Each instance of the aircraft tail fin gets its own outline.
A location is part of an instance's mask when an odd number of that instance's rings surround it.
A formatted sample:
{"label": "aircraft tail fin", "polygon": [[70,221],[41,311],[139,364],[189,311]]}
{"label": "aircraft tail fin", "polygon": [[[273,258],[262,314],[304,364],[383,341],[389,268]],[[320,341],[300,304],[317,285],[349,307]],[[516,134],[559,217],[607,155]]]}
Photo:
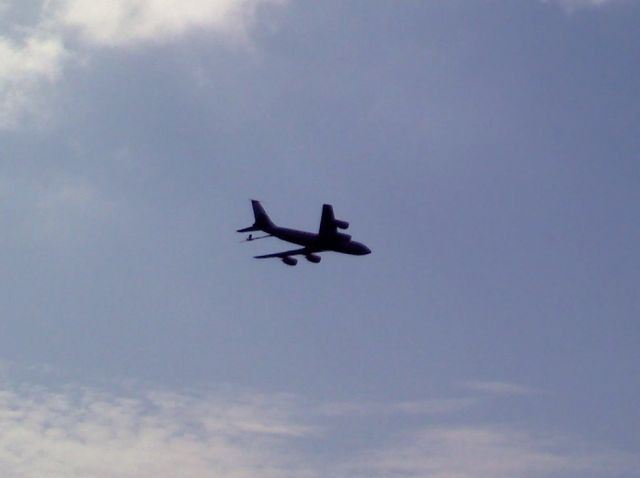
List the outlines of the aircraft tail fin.
{"label": "aircraft tail fin", "polygon": [[256,200],[251,200],[254,216],[254,225],[239,230],[236,232],[244,232],[261,231],[268,232],[275,226],[267,214],[260,202]]}

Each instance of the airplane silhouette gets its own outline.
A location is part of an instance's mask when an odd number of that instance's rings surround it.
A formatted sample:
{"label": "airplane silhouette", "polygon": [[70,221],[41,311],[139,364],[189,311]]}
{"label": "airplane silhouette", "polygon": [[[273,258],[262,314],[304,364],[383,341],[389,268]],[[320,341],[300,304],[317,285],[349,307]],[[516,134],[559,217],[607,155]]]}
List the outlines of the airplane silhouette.
{"label": "airplane silhouette", "polygon": [[251,233],[245,241],[251,241],[268,237],[276,237],[282,240],[303,246],[302,248],[276,253],[254,256],[258,259],[273,258],[280,258],[286,265],[295,266],[298,260],[291,256],[304,255],[309,262],[318,263],[322,260],[317,253],[325,251],[331,251],[353,255],[365,255],[371,252],[369,248],[363,244],[352,240],[350,235],[338,231],[338,229],[348,229],[349,223],[345,221],[335,219],[332,206],[328,204],[324,204],[318,233],[309,232],[276,226],[271,220],[258,200],[251,200],[254,216],[254,225],[236,231],[241,233],[259,231],[266,232],[266,236],[254,237]]}

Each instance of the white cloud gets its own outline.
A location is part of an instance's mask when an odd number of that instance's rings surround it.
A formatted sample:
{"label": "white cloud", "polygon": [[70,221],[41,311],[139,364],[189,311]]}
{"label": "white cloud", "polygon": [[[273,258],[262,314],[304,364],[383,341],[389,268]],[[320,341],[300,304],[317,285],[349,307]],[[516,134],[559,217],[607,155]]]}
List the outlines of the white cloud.
{"label": "white cloud", "polygon": [[106,46],[121,46],[140,41],[162,42],[176,37],[192,29],[204,29],[234,37],[244,37],[248,29],[254,22],[258,8],[270,4],[282,4],[284,0],[112,0],[108,2],[97,2],[93,0],[58,0],[57,9],[57,20],[63,25],[77,29],[85,41]]}
{"label": "white cloud", "polygon": [[[39,14],[30,25],[8,25],[7,31],[17,33],[17,37],[0,36],[0,130],[13,128],[25,119],[46,117],[41,96],[62,74],[68,59],[73,58],[84,46],[122,48],[140,44],[170,42],[191,31],[198,29],[218,34],[218,39],[237,44],[248,44],[249,32],[256,22],[259,11],[263,6],[284,4],[286,0],[112,0],[106,1],[84,0],[42,0]],[[8,3],[0,3],[0,14],[9,9]]]}
{"label": "white cloud", "polygon": [[215,476],[219,478],[309,476],[283,447],[287,439],[304,436],[308,431],[305,427],[295,424],[284,407],[287,402],[275,397],[244,395],[229,397],[214,393],[192,394],[168,393],[156,390],[126,395],[111,394],[84,387],[67,387],[62,390],[54,391],[39,387],[23,387],[16,389],[5,387],[0,390],[0,474],[7,477],[96,478],[116,476],[120,478],[205,477]]}
{"label": "white cloud", "polygon": [[4,38],[0,38],[0,129],[5,129],[13,127],[29,113],[34,114],[39,108],[39,91],[44,85],[54,83],[61,74],[62,67],[67,54],[60,38],[56,36],[36,33],[19,42]]}

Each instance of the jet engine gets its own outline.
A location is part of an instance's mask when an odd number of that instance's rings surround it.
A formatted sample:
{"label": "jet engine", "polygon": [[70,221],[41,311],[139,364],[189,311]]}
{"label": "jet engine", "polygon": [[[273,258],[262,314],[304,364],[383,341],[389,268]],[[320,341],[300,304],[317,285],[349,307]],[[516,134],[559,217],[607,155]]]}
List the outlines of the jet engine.
{"label": "jet engine", "polygon": [[348,229],[349,225],[350,224],[346,221],[340,220],[335,220],[334,222],[337,228],[345,230]]}
{"label": "jet engine", "polygon": [[286,256],[282,258],[283,263],[284,263],[289,266],[295,266],[297,263],[298,262],[296,258],[288,256]]}
{"label": "jet engine", "polygon": [[308,254],[305,256],[308,261],[316,264],[320,262],[321,260],[321,256],[316,255],[312,254]]}

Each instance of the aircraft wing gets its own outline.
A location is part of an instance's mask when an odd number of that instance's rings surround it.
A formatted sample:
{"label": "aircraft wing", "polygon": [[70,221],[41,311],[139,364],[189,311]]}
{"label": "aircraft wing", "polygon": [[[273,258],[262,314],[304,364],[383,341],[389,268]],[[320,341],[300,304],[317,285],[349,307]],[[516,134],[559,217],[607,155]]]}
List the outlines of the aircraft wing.
{"label": "aircraft wing", "polygon": [[307,248],[302,248],[286,251],[262,255],[258,256],[253,257],[257,259],[274,258],[283,258],[296,255],[306,255],[312,253],[313,251]]}

